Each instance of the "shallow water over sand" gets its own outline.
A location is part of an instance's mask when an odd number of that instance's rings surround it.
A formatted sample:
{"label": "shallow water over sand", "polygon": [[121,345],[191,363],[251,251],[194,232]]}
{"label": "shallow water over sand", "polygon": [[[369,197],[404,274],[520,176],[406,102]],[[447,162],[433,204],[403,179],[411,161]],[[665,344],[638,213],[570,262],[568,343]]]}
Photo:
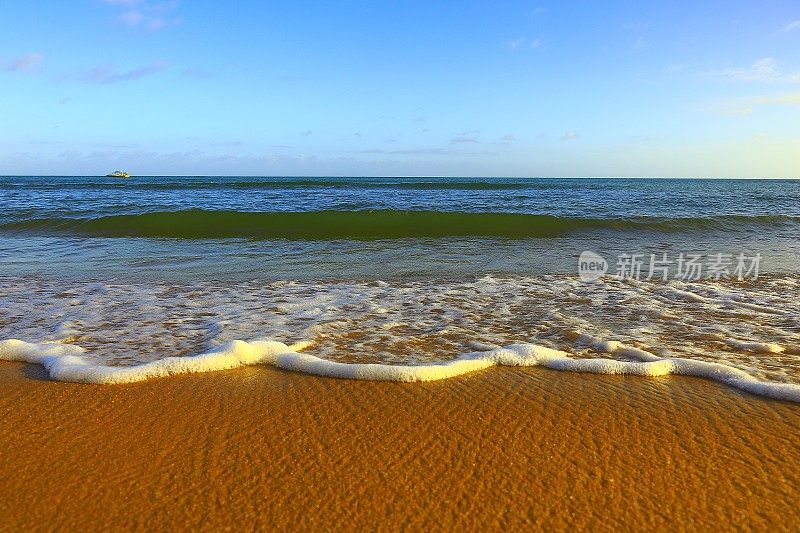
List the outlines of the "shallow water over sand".
{"label": "shallow water over sand", "polygon": [[95,364],[128,365],[203,353],[234,339],[270,338],[287,344],[310,342],[307,353],[332,361],[408,365],[455,360],[461,354],[516,343],[534,343],[567,352],[577,358],[609,357],[608,353],[598,352],[588,339],[620,342],[649,351],[660,357],[682,357],[731,365],[766,381],[800,383],[800,306],[795,297],[800,284],[798,275],[767,276],[754,281],[648,282],[607,278],[595,283],[584,283],[575,276],[513,277],[486,277],[464,281],[340,282],[265,281],[126,284],[89,282],[66,285],[43,278],[6,278],[0,286],[0,338],[17,338],[32,342],[55,341],[82,346]]}

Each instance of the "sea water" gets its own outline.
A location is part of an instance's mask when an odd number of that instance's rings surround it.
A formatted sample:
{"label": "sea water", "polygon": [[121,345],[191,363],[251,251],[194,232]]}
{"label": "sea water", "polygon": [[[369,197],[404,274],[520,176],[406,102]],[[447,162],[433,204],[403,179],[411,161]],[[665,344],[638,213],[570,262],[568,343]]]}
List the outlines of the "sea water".
{"label": "sea water", "polygon": [[[648,375],[691,374],[716,379],[748,392],[797,401],[800,388],[800,182],[771,180],[368,178],[137,177],[130,180],[89,177],[1,177],[0,184],[0,335],[0,358],[43,363],[55,379],[110,383],[259,363],[338,377],[415,381],[443,378],[504,364],[537,365],[564,370]],[[608,273],[589,281],[578,275],[578,257],[587,250],[607,259]],[[701,257],[707,270],[681,278],[677,258]],[[736,276],[736,259],[758,257],[757,270]],[[646,272],[650,258],[666,259],[670,267],[654,276]],[[642,272],[618,271],[631,255],[641,259]],[[718,256],[729,260],[724,272],[708,270]]]}

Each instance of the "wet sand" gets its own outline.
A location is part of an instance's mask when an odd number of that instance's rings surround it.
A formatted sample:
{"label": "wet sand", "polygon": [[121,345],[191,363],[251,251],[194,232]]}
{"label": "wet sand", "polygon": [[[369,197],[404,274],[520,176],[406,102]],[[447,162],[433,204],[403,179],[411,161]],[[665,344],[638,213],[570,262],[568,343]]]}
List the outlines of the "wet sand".
{"label": "wet sand", "polygon": [[673,376],[662,379],[574,374],[537,369],[495,369],[441,382],[414,384],[362,382],[320,378],[263,367],[155,380],[133,385],[103,386],[50,382],[39,367],[0,362],[0,529],[309,529],[501,529],[529,527],[655,528],[768,527],[797,530],[800,525],[800,405],[757,398],[702,379]]}

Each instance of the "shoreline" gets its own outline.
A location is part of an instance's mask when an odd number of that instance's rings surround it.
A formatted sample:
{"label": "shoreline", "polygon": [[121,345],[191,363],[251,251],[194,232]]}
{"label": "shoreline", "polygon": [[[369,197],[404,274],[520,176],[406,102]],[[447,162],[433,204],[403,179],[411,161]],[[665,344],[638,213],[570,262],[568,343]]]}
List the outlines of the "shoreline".
{"label": "shoreline", "polygon": [[[530,343],[520,343],[462,355],[450,361],[412,365],[348,363],[335,361],[302,352],[306,348],[313,346],[313,342],[299,342],[290,346],[273,340],[231,341],[207,352],[183,357],[169,357],[137,365],[113,366],[92,363],[84,359],[85,349],[70,343],[30,343],[16,339],[0,340],[0,360],[17,361],[42,365],[53,380],[89,384],[127,384],[177,375],[224,371],[251,365],[264,364],[287,370],[323,377],[370,381],[427,382],[453,378],[491,368],[507,366],[542,367],[560,371],[612,375],[632,375],[652,378],[670,375],[692,376],[712,380],[739,390],[764,397],[800,403],[800,384],[763,381],[731,365],[679,358],[659,357],[650,352],[615,341],[607,341],[585,336],[592,347],[608,355],[619,354],[631,360],[603,358],[573,358],[567,352]],[[765,353],[782,353],[785,349],[781,345],[730,340],[729,343]]]}
{"label": "shoreline", "polygon": [[88,385],[49,381],[42,367],[0,361],[0,433],[4,442],[0,448],[2,524],[10,529],[93,528],[276,528],[407,527],[437,529],[526,527],[641,527],[800,526],[800,446],[795,435],[800,423],[800,406],[745,394],[700,378],[672,376],[667,379],[575,374],[536,368],[501,368],[430,383],[392,383],[330,379],[260,366],[203,374],[183,375],[126,385]]}

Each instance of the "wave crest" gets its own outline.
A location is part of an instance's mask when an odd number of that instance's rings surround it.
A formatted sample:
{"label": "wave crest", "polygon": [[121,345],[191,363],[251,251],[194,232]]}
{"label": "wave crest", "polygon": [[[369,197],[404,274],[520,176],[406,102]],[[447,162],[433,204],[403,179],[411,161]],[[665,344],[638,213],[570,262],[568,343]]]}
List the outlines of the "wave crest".
{"label": "wave crest", "polygon": [[584,359],[572,358],[567,352],[529,343],[511,345],[482,352],[471,352],[446,363],[415,365],[400,365],[335,362],[299,352],[309,344],[301,343],[290,346],[267,338],[249,342],[235,340],[205,354],[183,357],[171,357],[134,366],[120,367],[93,364],[83,356],[85,350],[78,346],[59,343],[37,344],[11,339],[0,342],[0,359],[40,364],[44,366],[51,378],[62,381],[104,384],[132,383],[154,378],[186,373],[198,373],[231,369],[253,364],[269,364],[282,369],[334,378],[380,381],[415,382],[437,381],[496,366],[541,366],[554,370],[613,375],[663,376],[674,374],[706,378],[760,396],[800,403],[800,385],[762,381],[741,370],[724,364],[679,358],[661,358],[649,352],[613,341],[589,339],[597,350],[629,358],[633,361],[602,358]]}
{"label": "wave crest", "polygon": [[333,240],[340,239],[369,240],[407,238],[486,237],[518,239],[556,236],[576,232],[598,230],[673,232],[688,232],[722,229],[736,231],[756,226],[790,226],[800,224],[800,217],[781,216],[747,216],[731,215],[702,218],[679,218],[641,217],[618,219],[567,217],[538,214],[483,212],[406,211],[396,210],[281,212],[216,211],[194,210],[117,215],[94,218],[49,218],[0,223],[0,232],[45,235],[112,237],[152,237],[190,239],[238,238],[304,240]]}

